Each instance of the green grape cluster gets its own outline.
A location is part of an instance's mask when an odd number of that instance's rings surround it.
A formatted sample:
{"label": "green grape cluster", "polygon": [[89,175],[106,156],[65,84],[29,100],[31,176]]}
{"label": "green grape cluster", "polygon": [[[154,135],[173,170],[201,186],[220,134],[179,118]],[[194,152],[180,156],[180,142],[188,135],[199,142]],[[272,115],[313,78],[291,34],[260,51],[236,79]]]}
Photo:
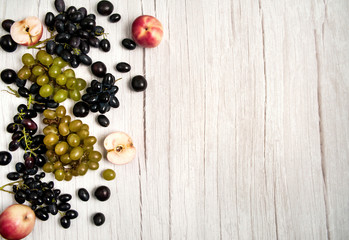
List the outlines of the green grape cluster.
{"label": "green grape cluster", "polygon": [[88,170],[96,170],[100,167],[98,162],[102,159],[102,154],[94,149],[93,145],[96,143],[97,139],[93,136],[89,136],[89,127],[87,124],[83,124],[81,120],[71,120],[70,116],[66,114],[66,110],[64,106],[59,106],[55,111],[53,110],[47,109],[43,112],[44,116],[43,122],[48,125],[42,130],[45,136],[43,141],[47,149],[46,154],[48,161],[43,167],[43,169],[46,173],[53,172],[56,180],[61,181],[63,180],[70,181],[73,176],[85,175]]}
{"label": "green grape cluster", "polygon": [[69,64],[60,57],[56,57],[54,58],[44,50],[37,51],[36,58],[34,58],[30,53],[25,53],[22,57],[22,61],[24,65],[17,73],[18,77],[22,80],[26,80],[27,79],[34,82],[40,86],[39,95],[44,98],[53,96],[53,100],[58,103],[62,102],[69,98],[75,101],[79,101],[81,98],[80,90],[81,92],[86,86],[86,81],[81,78],[76,78],[74,70],[70,69],[62,70]]}

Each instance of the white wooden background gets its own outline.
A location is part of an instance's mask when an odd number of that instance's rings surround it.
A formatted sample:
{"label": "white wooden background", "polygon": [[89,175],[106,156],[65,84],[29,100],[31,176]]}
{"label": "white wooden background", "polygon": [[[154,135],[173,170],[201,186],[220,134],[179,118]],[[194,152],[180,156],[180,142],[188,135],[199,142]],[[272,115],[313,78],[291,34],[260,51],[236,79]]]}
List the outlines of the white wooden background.
{"label": "white wooden background", "polygon": [[[108,133],[119,130],[129,133],[138,149],[137,158],[130,164],[116,167],[103,159],[100,169],[70,182],[56,183],[63,191],[75,195],[77,187],[85,187],[91,192],[96,186],[104,184],[112,189],[112,197],[105,204],[92,199],[86,203],[74,198],[71,205],[81,213],[68,231],[59,226],[59,216],[52,217],[46,222],[38,221],[29,239],[258,239],[349,239],[349,233],[349,26],[349,1],[345,0],[201,0],[131,0],[125,1],[113,0],[115,11],[121,14],[122,20],[115,24],[109,23],[106,17],[98,16],[97,23],[105,27],[113,49],[107,54],[95,49],[91,50],[92,59],[105,61],[109,71],[124,79],[118,83],[121,107],[107,114],[113,123],[106,129],[99,127],[95,122],[96,113],[82,120],[90,124],[92,134],[98,137],[98,147],[101,151],[103,139]],[[133,19],[142,14],[154,15],[162,22],[165,32],[163,42],[155,49],[138,48],[133,52],[122,48],[120,43],[123,38],[130,37],[130,27]],[[3,0],[0,4],[0,20],[10,18],[18,20],[30,15],[39,16],[42,20],[47,11],[54,11],[53,0]],[[24,101],[2,92],[0,96],[1,108],[1,128],[0,149],[6,150],[11,137],[4,129],[15,113],[15,107]],[[21,47],[14,53],[0,52],[0,69],[9,68],[19,69],[21,55],[26,52],[34,52]],[[145,73],[149,87],[143,94],[130,91],[129,82],[131,76]],[[91,13],[96,13],[97,0],[66,0],[66,5],[85,6]],[[6,183],[6,174],[14,169],[14,162],[21,161],[22,152],[13,153],[14,159],[10,166],[0,168],[0,182]],[[103,226],[97,227],[91,223],[91,215],[98,211],[104,212],[107,219]],[[117,173],[116,181],[106,182],[100,176],[101,170],[112,167]],[[120,75],[113,67],[120,61],[130,62],[132,69],[130,73]],[[94,78],[86,66],[76,69],[77,75],[90,81]],[[14,202],[9,194],[0,193],[0,210]],[[65,103],[71,113],[72,102]],[[0,88],[5,90],[5,84],[0,83]]]}

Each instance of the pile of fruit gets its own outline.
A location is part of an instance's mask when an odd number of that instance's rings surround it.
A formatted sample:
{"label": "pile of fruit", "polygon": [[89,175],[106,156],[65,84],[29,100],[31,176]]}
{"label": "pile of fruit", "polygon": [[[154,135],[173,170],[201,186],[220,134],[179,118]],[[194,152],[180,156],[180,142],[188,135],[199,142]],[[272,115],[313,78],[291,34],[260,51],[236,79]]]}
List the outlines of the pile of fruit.
{"label": "pile of fruit", "polygon": [[[106,35],[104,27],[97,25],[97,15],[88,12],[84,7],[78,8],[74,6],[66,7],[64,0],[55,0],[54,5],[58,13],[47,12],[42,23],[38,17],[31,16],[19,21],[8,19],[2,21],[2,28],[9,33],[0,37],[0,47],[7,52],[13,52],[19,47],[26,46],[31,49],[39,49],[35,54],[25,53],[22,57],[23,66],[17,71],[8,68],[1,71],[1,79],[7,86],[6,92],[26,99],[27,103],[19,105],[11,123],[5,129],[12,134],[7,151],[0,151],[0,165],[5,166],[12,162],[11,152],[23,149],[23,159],[15,162],[15,170],[7,174],[7,178],[10,182],[0,187],[0,191],[12,193],[17,204],[10,205],[0,216],[0,235],[7,239],[20,239],[26,237],[33,230],[36,218],[44,221],[59,213],[61,227],[69,228],[72,220],[78,218],[78,212],[71,207],[70,200],[74,197],[68,193],[62,194],[60,189],[54,188],[54,181],[45,181],[46,174],[53,174],[56,181],[70,181],[75,177],[90,174],[88,170],[97,170],[103,157],[101,152],[95,150],[94,146],[98,141],[96,137],[90,135],[89,126],[77,118],[88,117],[89,112],[98,113],[97,122],[101,127],[109,127],[110,121],[104,114],[120,105],[116,94],[119,90],[116,77],[108,71],[104,63],[99,61],[94,62],[88,54],[95,47],[108,54],[112,46]],[[163,36],[162,24],[153,16],[143,15],[135,19],[131,27],[133,37],[122,39],[121,44],[126,50],[133,50],[137,47],[152,48],[158,46]],[[118,131],[110,134],[105,138],[103,144],[106,151],[107,160],[114,164],[125,164],[135,159],[136,151],[132,140],[126,133]],[[98,2],[96,9],[101,16],[107,16],[110,23],[118,23],[122,17],[114,11],[114,7],[111,2],[103,0]],[[138,93],[147,89],[147,82],[143,75],[136,75],[130,79],[132,89]],[[73,68],[77,68],[81,64],[89,66],[93,75],[101,79],[84,79],[75,75]],[[95,189],[92,196],[102,202],[107,201],[111,196],[110,188],[102,185]],[[125,62],[115,63],[115,70],[121,74],[131,71],[131,65]],[[95,226],[101,226],[106,220],[104,213],[98,212],[92,215]],[[80,188],[77,195],[81,201],[88,201],[91,195],[87,189]],[[113,169],[105,169],[101,175],[107,181],[114,180],[116,175]],[[68,99],[75,103],[72,110],[74,117],[67,114],[67,109],[61,104]],[[40,114],[44,115],[42,122],[45,126],[40,134],[38,131],[38,123],[35,119]],[[49,38],[41,40],[44,29],[51,34]]]}

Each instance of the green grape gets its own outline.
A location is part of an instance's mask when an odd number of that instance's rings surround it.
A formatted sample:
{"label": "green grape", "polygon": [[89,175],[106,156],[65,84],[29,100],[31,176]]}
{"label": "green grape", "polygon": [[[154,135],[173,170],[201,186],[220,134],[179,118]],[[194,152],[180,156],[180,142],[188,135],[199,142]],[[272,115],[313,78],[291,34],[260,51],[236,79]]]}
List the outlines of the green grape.
{"label": "green grape", "polygon": [[82,121],[77,119],[78,120],[74,120],[69,123],[69,128],[71,132],[77,132],[81,129],[82,123]]}
{"label": "green grape", "polygon": [[88,168],[92,170],[97,170],[99,167],[99,163],[97,162],[92,161],[88,161]]}
{"label": "green grape", "polygon": [[80,142],[80,138],[77,134],[73,133],[72,133],[67,137],[67,141],[68,143],[71,147],[75,147],[79,146]]}
{"label": "green grape", "polygon": [[58,127],[58,128],[60,135],[65,136],[67,136],[70,132],[68,123],[60,123]]}
{"label": "green grape", "polygon": [[79,176],[79,174],[77,170],[76,169],[72,169],[71,172],[72,175],[75,176]]}
{"label": "green grape", "polygon": [[56,161],[53,165],[54,169],[57,170],[61,168],[62,168],[62,163],[60,161]]}
{"label": "green grape", "polygon": [[63,73],[67,78],[75,78],[75,74],[74,70],[70,69],[66,69]]}
{"label": "green grape", "polygon": [[45,84],[49,83],[49,78],[47,74],[43,74],[39,76],[38,76],[36,80],[36,82],[39,86],[43,86]]}
{"label": "green grape", "polygon": [[89,130],[89,126],[87,124],[83,124],[81,127],[81,129]]}
{"label": "green grape", "polygon": [[53,93],[53,86],[49,85],[50,84],[46,84],[42,86],[41,87],[39,91],[39,95],[43,97],[48,97],[52,95]]}
{"label": "green grape", "polygon": [[45,109],[47,110],[44,110],[43,114],[45,118],[50,119],[54,119],[58,116],[56,116],[56,112],[55,111],[50,109]]}
{"label": "green grape", "polygon": [[39,76],[43,74],[44,72],[45,74],[45,69],[41,66],[39,65],[37,65],[33,67],[32,70],[32,74],[36,76]]}
{"label": "green grape", "polygon": [[72,77],[71,77],[67,79],[66,86],[68,89],[72,90],[76,88],[76,79]]}
{"label": "green grape", "polygon": [[50,133],[44,137],[43,141],[46,146],[53,146],[57,143],[59,139],[58,135],[57,135],[53,133]]}
{"label": "green grape", "polygon": [[54,126],[47,126],[43,129],[43,133],[46,135],[48,135],[50,133],[58,134],[58,129]]}
{"label": "green grape", "polygon": [[68,64],[68,63],[64,61],[61,57],[56,57],[55,59],[54,57],[53,63],[51,64],[56,65],[62,68],[67,66]]}
{"label": "green grape", "polygon": [[60,89],[54,94],[53,99],[55,102],[60,103],[66,100],[68,96],[68,91],[64,89]]}
{"label": "green grape", "polygon": [[69,146],[67,142],[58,142],[60,143],[56,144],[55,149],[55,153],[60,156],[61,155],[65,154],[69,149]]}
{"label": "green grape", "polygon": [[77,101],[79,101],[81,99],[81,95],[79,91],[75,89],[74,90],[70,90],[69,92],[69,96],[72,100]]}
{"label": "green grape", "polygon": [[69,155],[69,153],[67,153],[61,156],[60,157],[60,161],[64,164],[69,164],[72,160]]}
{"label": "green grape", "polygon": [[49,72],[49,76],[55,78],[61,73],[61,69],[60,67],[56,65],[52,65],[49,69],[48,74]]}
{"label": "green grape", "polygon": [[89,135],[89,131],[85,129],[81,129],[81,130],[77,132],[77,133],[81,140],[82,140],[86,139]]}
{"label": "green grape", "polygon": [[85,80],[81,78],[77,78],[76,81],[76,89],[79,91],[83,90],[84,88],[85,90],[86,85],[87,85]]}
{"label": "green grape", "polygon": [[60,181],[64,180],[65,176],[65,173],[63,169],[59,169],[55,171],[55,179],[59,181]]}
{"label": "green grape", "polygon": [[96,151],[91,151],[88,156],[88,158],[90,161],[99,162],[102,158],[102,154],[100,152]]}
{"label": "green grape", "polygon": [[84,139],[84,145],[88,145],[86,146],[90,145],[94,145],[96,142],[97,141],[95,137],[94,136],[90,136]]}
{"label": "green grape", "polygon": [[84,145],[83,148],[86,153],[91,153],[89,152],[93,151],[93,146],[88,146]]}
{"label": "green grape", "polygon": [[72,180],[73,175],[72,174],[70,171],[66,171],[65,174],[65,178],[64,179],[65,181],[69,181]]}
{"label": "green grape", "polygon": [[88,165],[86,163],[82,163],[78,166],[77,170],[79,175],[85,175],[88,170]]}
{"label": "green grape", "polygon": [[80,147],[74,147],[70,152],[70,158],[73,160],[77,160],[81,158],[83,154],[83,149]]}
{"label": "green grape", "polygon": [[26,80],[26,79],[30,78],[30,77],[32,73],[31,74],[31,70],[28,66],[24,66],[18,71],[17,75],[19,79],[20,78],[22,80]]}
{"label": "green grape", "polygon": [[71,117],[68,115],[64,116],[62,119],[61,117],[60,123],[68,123],[69,124],[71,120]]}
{"label": "green grape", "polygon": [[33,70],[32,69],[32,73],[29,79],[28,80],[32,82],[36,82],[37,76],[33,74]]}
{"label": "green grape", "polygon": [[63,74],[59,74],[56,78],[55,80],[58,85],[64,86],[66,83],[68,78]]}
{"label": "green grape", "polygon": [[40,55],[39,59],[38,57],[39,63],[40,61],[43,65],[48,66],[52,64],[53,63],[53,59],[51,55],[45,52],[45,54]]}
{"label": "green grape", "polygon": [[58,106],[56,109],[56,113],[57,117],[61,118],[65,116],[66,114],[66,109],[65,107],[61,105],[62,106]]}
{"label": "green grape", "polygon": [[34,65],[35,63],[35,61],[34,57],[30,54],[29,53],[25,53],[22,57],[22,61],[24,65],[29,66],[29,67]]}
{"label": "green grape", "polygon": [[54,168],[52,163],[48,162],[46,162],[43,167],[44,168],[42,168],[44,172],[48,173],[53,172]]}
{"label": "green grape", "polygon": [[44,50],[39,50],[36,55],[36,59],[38,60],[40,60],[38,59],[42,57],[46,54],[48,53]]}
{"label": "green grape", "polygon": [[116,175],[114,170],[110,169],[107,169],[103,171],[102,175],[105,180],[109,181],[115,179]]}

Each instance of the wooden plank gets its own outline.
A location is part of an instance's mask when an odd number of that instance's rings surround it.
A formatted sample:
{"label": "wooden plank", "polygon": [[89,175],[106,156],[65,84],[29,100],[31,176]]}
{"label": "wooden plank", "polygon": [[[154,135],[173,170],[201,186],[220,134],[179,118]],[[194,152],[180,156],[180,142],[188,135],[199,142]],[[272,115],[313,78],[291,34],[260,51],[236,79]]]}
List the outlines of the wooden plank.
{"label": "wooden plank", "polygon": [[349,230],[347,226],[349,221],[348,210],[349,212],[349,203],[347,195],[349,189],[348,160],[349,150],[348,143],[349,129],[348,106],[349,108],[348,87],[348,78],[349,74],[348,65],[348,57],[349,47],[347,41],[349,34],[347,26],[349,19],[348,13],[349,5],[347,1],[324,1],[321,17],[316,19],[316,27],[314,33],[314,37],[316,49],[319,106],[319,125],[321,141],[322,163],[322,169],[324,184],[324,198],[326,206],[327,228],[329,239],[349,239]]}

